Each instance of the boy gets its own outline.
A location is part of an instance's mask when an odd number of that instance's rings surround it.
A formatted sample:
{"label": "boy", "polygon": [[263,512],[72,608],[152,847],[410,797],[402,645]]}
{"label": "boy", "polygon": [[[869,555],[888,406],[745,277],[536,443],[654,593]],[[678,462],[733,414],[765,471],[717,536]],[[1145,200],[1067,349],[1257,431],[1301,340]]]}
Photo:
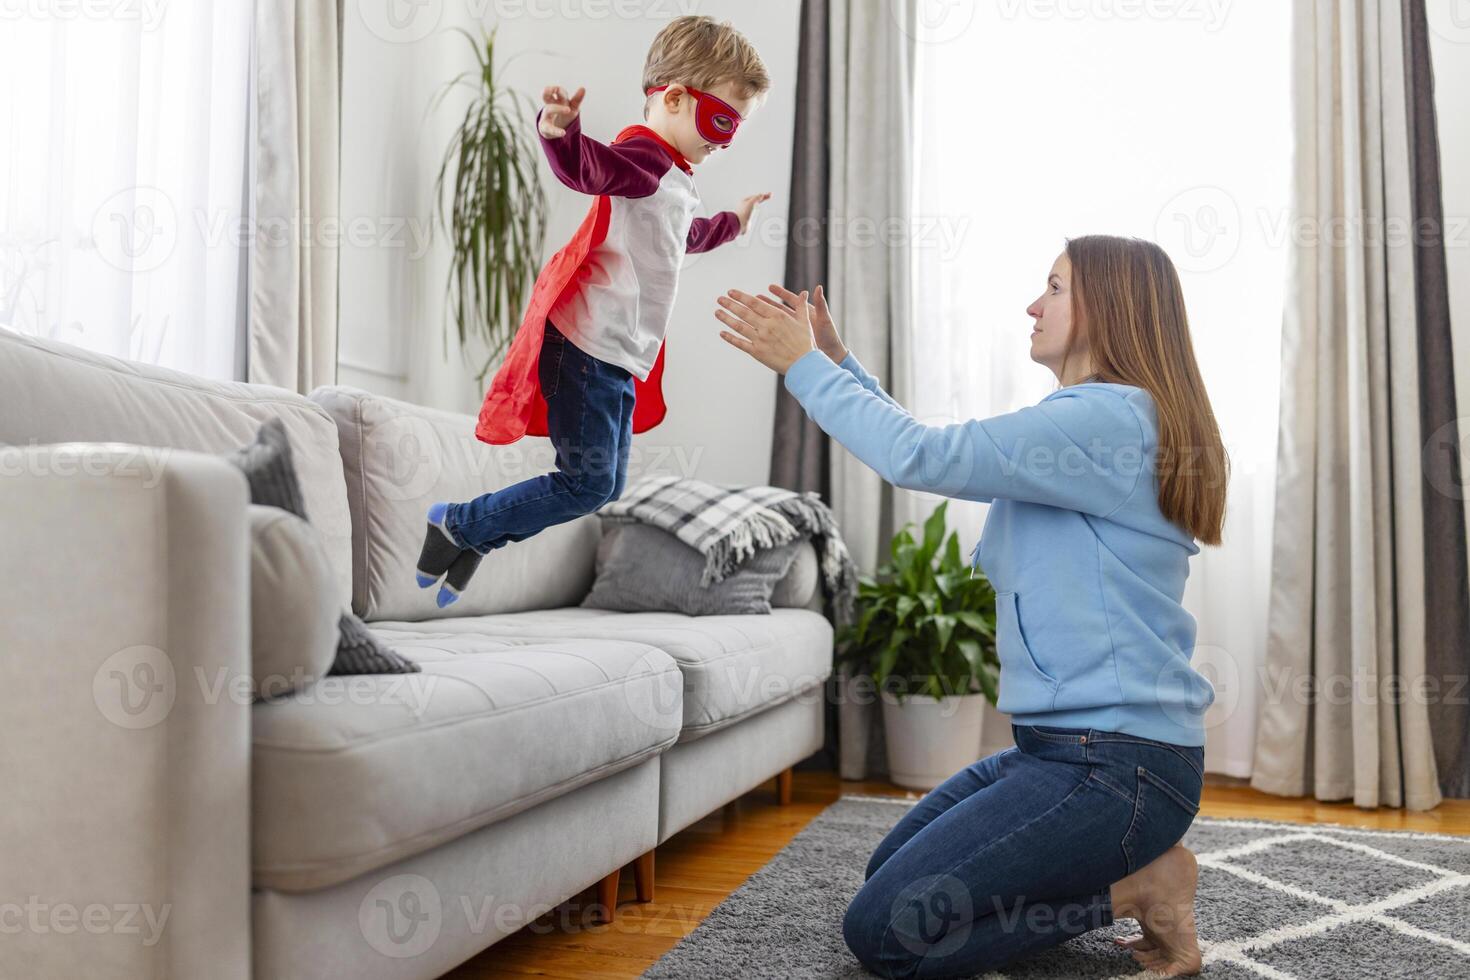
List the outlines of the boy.
{"label": "boy", "polygon": [[508,444],[527,434],[548,435],[556,451],[556,470],[465,502],[432,504],[416,576],[422,588],[441,583],[437,600],[441,609],[459,598],[485,553],[593,511],[622,494],[632,436],[662,422],[663,345],[684,253],[709,251],[746,231],[754,207],[770,194],[746,197],[735,210],[699,219],[692,167],[731,142],[739,125],[757,108],[771,85],[765,68],[751,44],[730,26],[699,15],[672,20],[653,40],[643,74],[646,125],[625,128],[609,147],[580,132],[579,111],[584,89],[568,97],[559,87],[547,87],[537,129],[553,170],[564,185],[597,198],[577,234],[541,270],[525,317],[480,409],[476,437],[490,444]]}

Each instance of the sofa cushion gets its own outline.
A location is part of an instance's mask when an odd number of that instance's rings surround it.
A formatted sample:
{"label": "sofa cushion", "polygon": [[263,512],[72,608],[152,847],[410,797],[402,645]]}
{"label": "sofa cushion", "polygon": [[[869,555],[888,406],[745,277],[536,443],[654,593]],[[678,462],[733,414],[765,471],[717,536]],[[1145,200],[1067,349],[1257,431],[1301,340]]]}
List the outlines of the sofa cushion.
{"label": "sofa cushion", "polygon": [[675,611],[693,616],[752,614],[763,615],[771,612],[773,589],[788,574],[804,541],[759,550],[721,581],[702,586],[701,577],[706,563],[703,555],[670,532],[646,523],[613,523],[606,528],[596,554],[596,580],[581,605],[588,608],[628,612]]}
{"label": "sofa cushion", "polygon": [[250,603],[251,607],[251,673],[257,696],[279,696],[327,675],[337,650],[340,604],[333,598],[337,586],[318,533],[302,519],[280,508],[252,505],[249,509],[251,541]]}
{"label": "sofa cushion", "polygon": [[461,502],[551,470],[554,457],[548,441],[530,438],[512,446],[491,447],[474,438],[475,417],[420,407],[343,386],[319,387],[311,396],[337,421],[353,522],[354,609],[369,622],[383,620],[419,621],[563,606],[578,603],[590,587],[601,522],[593,515],[550,528],[536,535],[534,547],[511,545],[487,554],[460,600],[442,610],[435,603],[436,590],[418,588],[414,569],[425,534],[427,507],[438,501]]}
{"label": "sofa cushion", "polygon": [[303,396],[275,387],[205,380],[185,373],[131,362],[0,328],[0,392],[4,392],[4,411],[0,413],[0,443],[24,445],[66,442],[114,442],[220,454],[249,443],[265,420],[281,418],[296,452],[298,472],[310,521],[321,534],[337,580],[340,600],[347,602],[351,586],[351,524],[335,426],[322,408]]}
{"label": "sofa cushion", "polygon": [[[262,425],[255,442],[227,456],[245,474],[254,504],[281,508],[303,519],[310,519],[305,512],[289,439],[280,420],[273,419]],[[339,642],[330,673],[335,674],[374,674],[419,672],[415,662],[397,654],[380,642],[354,613],[345,610],[339,617]]]}
{"label": "sofa cushion", "polygon": [[384,642],[422,664],[423,673],[385,676],[328,677],[279,702],[257,704],[252,710],[253,879],[258,886],[297,892],[325,887],[423,851],[658,754],[678,737],[682,713],[679,669],[667,655],[645,644],[619,639],[574,640],[488,636],[464,625],[449,631],[440,623],[376,631]]}
{"label": "sofa cushion", "polygon": [[[624,613],[572,607],[442,621],[436,625],[443,630],[529,642],[542,638],[599,638],[648,644],[671,655],[683,673],[683,728],[679,740],[688,742],[820,686],[832,669],[833,629],[825,617],[805,609],[775,609],[771,614],[693,617],[668,612]],[[387,631],[412,628],[412,624],[387,622],[374,625]]]}

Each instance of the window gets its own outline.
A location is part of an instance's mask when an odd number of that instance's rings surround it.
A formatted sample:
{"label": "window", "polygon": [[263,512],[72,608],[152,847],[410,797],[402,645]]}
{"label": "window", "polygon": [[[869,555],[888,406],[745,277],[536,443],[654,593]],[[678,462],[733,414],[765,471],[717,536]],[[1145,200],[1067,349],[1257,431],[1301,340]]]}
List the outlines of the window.
{"label": "window", "polygon": [[224,380],[238,376],[244,276],[242,235],[247,166],[250,3],[123,3],[17,4],[0,11],[0,326]]}
{"label": "window", "polygon": [[[1290,4],[1211,4],[1197,0],[1132,4],[1100,0],[1002,0],[981,5],[920,0],[915,214],[954,232],[915,252],[916,349],[953,351],[953,357],[916,359],[913,413],[935,423],[997,414],[1034,403],[1056,386],[1052,374],[1030,361],[1028,304],[1042,292],[1047,272],[1068,236],[1090,233],[1133,235],[1158,241],[1182,273],[1195,350],[1234,466],[1224,545],[1195,557],[1185,604],[1199,621],[1196,663],[1216,684],[1208,762],[1213,770],[1248,776],[1253,749],[1256,665],[1264,658],[1283,294],[1290,240],[1287,206],[1291,168]],[[949,510],[972,540],[979,533],[985,507],[957,502]]]}

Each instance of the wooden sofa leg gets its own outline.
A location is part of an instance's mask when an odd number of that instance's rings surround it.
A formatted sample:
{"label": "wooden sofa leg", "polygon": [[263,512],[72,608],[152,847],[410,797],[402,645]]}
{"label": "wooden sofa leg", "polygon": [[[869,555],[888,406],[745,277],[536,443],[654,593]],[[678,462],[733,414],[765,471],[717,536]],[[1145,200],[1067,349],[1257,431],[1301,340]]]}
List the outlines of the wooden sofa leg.
{"label": "wooden sofa leg", "polygon": [[621,868],[618,868],[599,881],[596,887],[597,901],[599,907],[598,914],[603,923],[611,923],[615,919],[618,890]]}
{"label": "wooden sofa leg", "polygon": [[793,769],[788,768],[777,774],[776,779],[777,792],[779,805],[785,806],[790,804],[792,799]]}
{"label": "wooden sofa leg", "polygon": [[653,848],[636,859],[634,867],[637,902],[643,903],[652,902],[654,898],[655,852]]}

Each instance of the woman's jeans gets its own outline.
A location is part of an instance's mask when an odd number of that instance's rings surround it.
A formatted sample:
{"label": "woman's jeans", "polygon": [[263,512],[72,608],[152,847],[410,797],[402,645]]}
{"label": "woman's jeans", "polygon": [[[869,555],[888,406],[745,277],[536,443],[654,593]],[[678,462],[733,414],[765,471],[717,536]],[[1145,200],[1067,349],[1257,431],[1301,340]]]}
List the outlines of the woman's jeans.
{"label": "woman's jeans", "polygon": [[1015,726],[1016,747],[981,760],[944,781],[907,813],[873,853],[866,871],[866,881],[849,907],[842,925],[847,945],[867,968],[883,977],[965,977],[983,973],[1111,922],[1110,886],[1159,857],[1181,839],[1197,812],[1202,785],[1203,751],[1106,731]]}
{"label": "woman's jeans", "polygon": [[620,496],[625,485],[633,432],[634,382],[631,372],[588,355],[567,339],[548,320],[538,363],[539,384],[547,403],[548,434],[556,452],[555,471],[483,495],[465,503],[450,503],[444,523],[459,545],[483,554],[509,543],[523,540],[546,528],[588,514]]}

